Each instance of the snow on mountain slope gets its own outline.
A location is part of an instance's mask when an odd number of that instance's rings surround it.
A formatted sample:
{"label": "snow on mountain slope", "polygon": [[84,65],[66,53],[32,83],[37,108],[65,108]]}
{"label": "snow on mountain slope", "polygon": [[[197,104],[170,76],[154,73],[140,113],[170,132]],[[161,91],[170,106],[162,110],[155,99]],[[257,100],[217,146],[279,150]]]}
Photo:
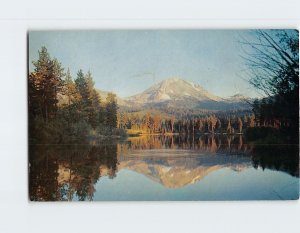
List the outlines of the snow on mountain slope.
{"label": "snow on mountain slope", "polygon": [[[219,97],[209,92],[199,85],[188,81],[176,78],[167,79],[150,87],[141,93],[136,95],[124,98],[117,97],[118,105],[128,110],[144,108],[158,109],[175,108],[195,109],[216,110],[228,110],[245,109],[249,108],[247,103],[248,98],[239,94],[225,98]],[[103,100],[105,100],[108,92],[97,90]]]}
{"label": "snow on mountain slope", "polygon": [[173,100],[174,101],[178,100],[191,99],[199,101],[221,101],[223,99],[210,93],[199,85],[191,82],[180,79],[174,78],[172,79],[168,79],[161,82],[149,88],[140,94],[139,94],[126,98],[127,101],[134,102],[141,104],[152,103],[156,103]]}

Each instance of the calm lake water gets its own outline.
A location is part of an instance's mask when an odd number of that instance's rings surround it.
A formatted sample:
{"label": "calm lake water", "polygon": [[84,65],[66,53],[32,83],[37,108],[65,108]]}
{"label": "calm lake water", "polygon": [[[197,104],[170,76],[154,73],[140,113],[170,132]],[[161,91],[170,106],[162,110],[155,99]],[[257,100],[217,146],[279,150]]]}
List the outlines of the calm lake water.
{"label": "calm lake water", "polygon": [[256,146],[247,144],[242,136],[217,136],[213,137],[206,135],[201,137],[171,136],[155,136],[133,137],[123,141],[92,142],[80,145],[29,145],[29,194],[30,200],[41,201],[106,201],[170,200],[174,201],[211,200],[255,200],[266,199],[270,200],[295,199],[299,198],[299,158],[297,145],[266,145]]}

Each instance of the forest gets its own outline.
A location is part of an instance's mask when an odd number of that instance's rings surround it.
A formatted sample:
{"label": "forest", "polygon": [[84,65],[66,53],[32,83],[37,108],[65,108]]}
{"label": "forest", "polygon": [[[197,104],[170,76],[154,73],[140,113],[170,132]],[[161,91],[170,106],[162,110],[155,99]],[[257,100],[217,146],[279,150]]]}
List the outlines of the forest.
{"label": "forest", "polygon": [[86,139],[105,139],[109,137],[118,138],[143,134],[244,134],[251,140],[270,137],[275,141],[280,138],[279,142],[298,142],[299,116],[298,108],[299,104],[299,45],[298,38],[300,33],[296,30],[290,31],[280,30],[258,30],[254,32],[258,42],[250,42],[244,39],[240,42],[245,48],[245,62],[248,68],[249,84],[264,94],[262,98],[257,99],[250,103],[252,111],[228,112],[221,111],[198,114],[184,113],[174,114],[172,109],[168,109],[164,112],[156,109],[150,109],[143,111],[125,111],[119,108],[115,93],[109,93],[105,99],[101,97],[95,88],[91,71],[84,73],[80,68],[74,79],[69,69],[65,70],[56,58],[52,58],[44,46],[38,51],[39,56],[37,61],[33,61],[34,70],[28,74],[29,137],[31,143],[51,142],[56,143]]}
{"label": "forest", "polygon": [[213,134],[230,134],[243,133],[246,128],[251,127],[255,127],[256,123],[255,121],[255,117],[253,114],[241,116],[225,114],[221,115],[215,114],[211,114],[202,116],[192,115],[193,116],[184,115],[177,119],[175,116],[165,116],[161,114],[151,114],[151,110],[143,115],[136,113],[118,113],[118,127],[125,130],[130,134],[136,135],[143,134]]}
{"label": "forest", "polygon": [[32,143],[49,142],[59,143],[92,138],[95,139],[105,139],[108,137],[120,138],[128,135],[151,134],[172,134],[177,133],[182,134],[221,133],[231,134],[238,133],[242,133],[245,128],[255,126],[255,118],[253,114],[243,115],[239,114],[235,115],[223,113],[213,114],[209,113],[198,115],[187,113],[183,113],[179,116],[174,114],[166,114],[158,110],[150,110],[143,112],[130,112],[119,110],[115,94],[109,92],[106,99],[102,99],[94,86],[93,76],[89,70],[85,75],[81,69],[77,73],[77,77],[73,79],[69,69],[65,70],[56,58],[52,58],[48,52],[46,47],[42,47],[39,52],[39,56],[38,60],[33,62],[34,67],[34,71],[29,74],[28,85],[29,121],[29,128],[30,140]]}
{"label": "forest", "polygon": [[242,133],[244,129],[256,126],[254,115],[248,112],[248,115],[219,113],[215,114],[208,113],[200,115],[182,114],[179,117],[174,114],[165,114],[158,110],[150,110],[143,112],[128,112],[119,110],[115,94],[109,92],[106,99],[102,99],[94,86],[93,76],[89,70],[85,75],[81,69],[77,73],[77,77],[73,80],[69,69],[65,72],[60,62],[54,58],[52,59],[46,48],[43,46],[39,52],[39,59],[33,63],[34,67],[34,71],[29,74],[28,90],[30,139],[33,142],[38,142],[51,141],[57,143],[75,140],[93,138],[99,139],[110,137],[124,137],[128,135],[153,134],[182,134],[223,133],[227,134]]}
{"label": "forest", "polygon": [[28,85],[29,124],[29,138],[33,143],[42,142],[53,142],[58,143],[92,137],[117,136],[124,134],[122,130],[117,129],[117,108],[116,96],[112,93],[108,93],[106,99],[102,100],[94,87],[94,83],[92,75],[89,70],[85,75],[81,69],[77,73],[77,77],[73,80],[69,69],[65,72],[60,62],[56,59],[50,57],[46,47],[42,47],[39,53],[39,59],[33,62],[34,67],[34,71],[29,74]]}
{"label": "forest", "polygon": [[246,136],[251,139],[263,138],[264,143],[286,143],[299,144],[299,30],[255,30],[254,34],[256,38],[255,42],[242,38],[241,43],[245,49],[245,53],[244,60],[248,69],[248,79],[250,84],[259,92],[263,95],[263,98],[257,99],[251,103],[257,126],[249,130]]}

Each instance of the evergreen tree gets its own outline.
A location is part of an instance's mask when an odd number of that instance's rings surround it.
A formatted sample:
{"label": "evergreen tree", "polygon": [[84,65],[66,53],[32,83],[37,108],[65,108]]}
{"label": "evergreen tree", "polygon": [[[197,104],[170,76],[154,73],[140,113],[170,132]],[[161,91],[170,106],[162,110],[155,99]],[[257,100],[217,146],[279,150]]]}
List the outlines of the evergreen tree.
{"label": "evergreen tree", "polygon": [[76,88],[81,96],[81,100],[83,104],[86,104],[89,98],[88,88],[86,80],[84,76],[84,74],[82,70],[80,69],[77,74],[77,78],[75,80]]}
{"label": "evergreen tree", "polygon": [[98,115],[100,104],[99,100],[99,96],[97,92],[94,88],[94,83],[91,72],[89,70],[85,76],[87,97],[87,98],[85,102],[85,108],[88,113],[88,121],[90,125],[95,129],[98,123]]}
{"label": "evergreen tree", "polygon": [[70,126],[70,123],[78,121],[80,116],[77,116],[77,111],[76,111],[81,99],[81,96],[79,92],[76,88],[76,86],[71,76],[70,71],[68,68],[65,79],[64,95],[67,97],[67,101],[66,106],[67,104],[68,117],[67,115],[68,126]]}
{"label": "evergreen tree", "polygon": [[117,111],[118,107],[117,106],[116,95],[112,93],[108,93],[107,97],[106,98],[106,123],[108,127],[112,128],[116,128],[117,126]]}
{"label": "evergreen tree", "polygon": [[89,102],[89,96],[88,87],[84,74],[81,69],[80,69],[77,74],[77,79],[76,77],[75,82],[76,88],[80,95],[81,96],[80,101],[77,108],[78,109],[79,119],[80,120],[87,122],[88,122],[89,116],[89,108],[88,110]]}
{"label": "evergreen tree", "polygon": [[[34,67],[34,72],[30,74],[29,81],[30,92],[32,93],[34,92],[37,98],[35,99],[38,103],[35,104],[31,103],[31,106],[39,106],[40,111],[39,111],[43,118],[46,123],[52,119],[56,116],[58,99],[57,96],[62,90],[64,84],[62,79],[64,75],[63,70],[60,63],[55,59],[51,60],[50,56],[45,46],[39,51],[39,56],[38,60],[33,62]],[[30,100],[33,101],[34,98]]]}
{"label": "evergreen tree", "polygon": [[70,109],[71,105],[76,103],[76,102],[80,101],[81,96],[77,89],[76,90],[76,86],[71,76],[70,71],[68,68],[65,79],[65,83],[64,94],[67,98],[67,104]]}

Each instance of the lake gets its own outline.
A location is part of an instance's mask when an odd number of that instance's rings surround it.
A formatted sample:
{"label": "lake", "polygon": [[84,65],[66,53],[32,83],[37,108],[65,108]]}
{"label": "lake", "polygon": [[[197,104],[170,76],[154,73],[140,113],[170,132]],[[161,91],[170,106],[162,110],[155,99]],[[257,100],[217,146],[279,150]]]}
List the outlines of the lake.
{"label": "lake", "polygon": [[29,145],[29,199],[35,201],[159,201],[163,200],[174,201],[220,200],[284,200],[299,199],[299,162],[298,145],[254,145],[248,144],[242,135],[214,135],[203,135],[199,137],[183,135],[178,136],[148,135],[149,136],[130,137],[125,140],[109,140],[101,142],[91,141],[87,143],[77,144],[49,145]]}

